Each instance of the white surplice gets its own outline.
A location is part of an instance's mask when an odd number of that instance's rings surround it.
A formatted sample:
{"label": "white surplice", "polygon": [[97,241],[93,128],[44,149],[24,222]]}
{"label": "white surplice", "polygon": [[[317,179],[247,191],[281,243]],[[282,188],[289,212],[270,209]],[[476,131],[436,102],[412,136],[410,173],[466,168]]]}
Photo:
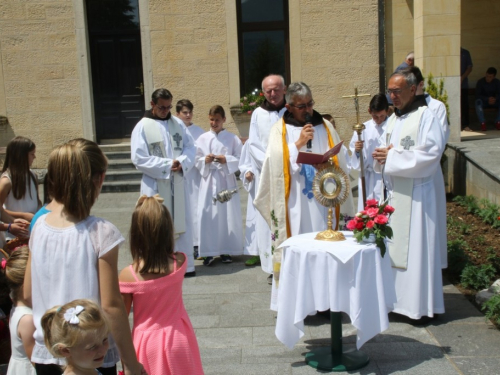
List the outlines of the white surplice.
{"label": "white surplice", "polygon": [[[372,154],[377,146],[378,148],[378,140],[383,133],[387,125],[387,120],[378,126],[373,119],[372,119],[364,123],[365,128],[362,132],[361,138],[364,142],[362,153],[364,163],[365,177],[366,199],[375,199],[379,201],[383,193],[382,180],[381,174],[375,173],[373,169],[373,159]],[[360,171],[360,155],[355,153],[355,144],[358,140],[358,135],[356,131],[354,133],[349,146],[352,153],[350,159],[351,168]],[[361,173],[358,182],[358,213],[364,209],[363,205],[362,192]]]}
{"label": "white surplice", "polygon": [[[430,95],[426,94],[425,97],[428,108],[433,111],[433,112],[439,121],[443,132],[443,152],[444,150],[449,137],[450,129],[447,117],[446,107],[442,102],[431,97]],[[446,220],[446,196],[443,173],[435,177],[435,186],[438,196],[437,201],[440,206],[438,211],[443,216],[437,221],[438,231],[447,231]],[[439,247],[441,248],[441,268],[447,268],[448,264],[447,259],[447,248],[446,237],[442,237]],[[444,228],[440,226],[444,224]]]}
{"label": "white surplice", "polygon": [[255,194],[255,180],[249,181],[244,176],[249,172],[254,173],[252,163],[248,149],[248,140],[243,146],[239,163],[240,177],[243,187],[248,193],[245,227],[245,231],[244,254],[254,256],[259,255],[256,236],[256,224],[258,211],[254,208],[253,201]]}
{"label": "white surplice", "polygon": [[[167,157],[165,158],[150,155],[148,145],[144,131],[142,119],[134,128],[131,138],[131,159],[136,168],[143,173],[141,184],[141,195],[153,196],[158,193],[158,189],[156,180],[161,179],[170,179],[171,175],[171,169],[173,161],[173,148],[166,121],[155,119],[160,129],[165,147]],[[181,156],[176,159],[181,163],[184,174],[189,173],[194,166],[196,148],[193,140],[182,121],[174,116],[171,117],[180,124],[182,131],[183,150]],[[187,272],[195,271],[194,264],[193,250],[192,223],[187,213],[186,218],[186,231],[179,236],[175,242],[175,251],[181,251],[186,253],[188,261]],[[190,213],[190,206],[189,195],[187,191],[187,183],[184,184],[185,194],[185,212]]]}
{"label": "white surplice", "polygon": [[[198,204],[199,186],[201,179],[200,171],[196,168],[191,168],[191,170],[184,174],[185,178],[185,183],[187,186],[187,194],[189,195],[190,203],[190,207],[191,211],[188,219],[192,220],[192,228],[198,228],[198,215],[197,217]],[[194,124],[190,124],[192,125],[186,127],[187,132],[191,135],[196,145],[196,140],[205,132],[202,128]],[[198,247],[199,243],[198,238],[198,233],[197,229],[192,231],[193,241],[193,245]]]}
{"label": "white surplice", "polygon": [[[393,269],[397,300],[394,311],[414,319],[444,313],[443,288],[441,270],[441,253],[440,244],[446,241],[446,231],[438,230],[442,226],[436,225],[437,220],[442,220],[441,206],[437,201],[439,195],[436,190],[436,179],[440,177],[441,171],[439,167],[444,144],[441,126],[435,115],[427,108],[422,115],[418,135],[414,149],[410,150],[401,150],[394,148],[389,151],[384,170],[384,182],[388,190],[389,198],[392,194],[392,176],[407,178],[413,178],[413,184],[408,249],[408,258],[407,269]],[[409,114],[397,118],[391,137],[386,144],[399,145],[401,131]],[[380,140],[381,145],[385,145],[387,128]],[[375,170],[380,170],[381,166],[376,160],[374,164]],[[396,211],[403,208],[395,207]],[[446,229],[446,223],[441,223]],[[397,230],[393,236],[398,236]]]}
{"label": "white surplice", "polygon": [[[263,216],[255,209],[253,202],[259,185],[262,166],[264,161],[270,133],[272,127],[282,116],[287,108],[283,108],[279,111],[268,111],[260,107],[253,111],[250,124],[249,134],[249,138],[245,144],[248,156],[242,153],[242,158],[240,162],[240,170],[242,174],[245,188],[249,194],[247,205],[246,239],[245,252],[252,255],[259,255],[261,262],[261,267],[264,272],[268,273],[272,273],[271,231]],[[254,180],[250,184],[245,181],[244,176],[247,171],[254,173]]]}
{"label": "white surplice", "polygon": [[[242,222],[239,192],[234,194],[230,201],[224,203],[216,202],[215,206],[211,200],[219,191],[227,189],[231,190],[237,188],[237,182],[234,174],[238,169],[242,146],[240,139],[235,135],[225,130],[221,131],[217,134],[210,130],[199,137],[196,143],[196,166],[199,170],[201,175],[201,181],[199,189],[198,209],[199,227],[199,255],[203,257],[210,256],[217,256],[222,254],[237,255],[243,254]],[[205,163],[205,156],[210,154],[225,155],[227,163],[221,165],[219,162]]]}

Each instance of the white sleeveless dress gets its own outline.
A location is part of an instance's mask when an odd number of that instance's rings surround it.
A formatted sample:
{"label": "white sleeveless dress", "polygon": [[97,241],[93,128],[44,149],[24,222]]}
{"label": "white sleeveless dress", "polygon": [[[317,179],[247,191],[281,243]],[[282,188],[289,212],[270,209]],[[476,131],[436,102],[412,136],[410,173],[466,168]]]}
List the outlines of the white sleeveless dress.
{"label": "white sleeveless dress", "polygon": [[25,306],[21,306],[17,307],[13,307],[11,311],[9,326],[11,341],[11,350],[12,352],[8,367],[7,375],[36,375],[35,368],[27,357],[21,338],[17,335],[18,326],[20,319],[25,315],[32,315],[32,309]]}

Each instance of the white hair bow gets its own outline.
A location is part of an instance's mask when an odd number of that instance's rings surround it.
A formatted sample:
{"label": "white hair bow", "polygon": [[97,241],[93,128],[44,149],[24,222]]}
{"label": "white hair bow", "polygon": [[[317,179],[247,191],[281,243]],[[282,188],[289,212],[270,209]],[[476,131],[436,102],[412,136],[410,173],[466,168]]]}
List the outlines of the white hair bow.
{"label": "white hair bow", "polygon": [[64,314],[64,319],[71,324],[79,324],[79,320],[78,315],[84,310],[84,306],[78,305],[74,308],[68,308]]}

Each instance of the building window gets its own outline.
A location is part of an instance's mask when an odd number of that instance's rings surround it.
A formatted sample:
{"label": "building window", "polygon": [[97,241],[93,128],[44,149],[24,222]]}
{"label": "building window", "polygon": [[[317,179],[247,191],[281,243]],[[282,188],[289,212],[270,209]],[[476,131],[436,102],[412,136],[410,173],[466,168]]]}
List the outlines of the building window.
{"label": "building window", "polygon": [[239,55],[240,85],[241,96],[252,91],[256,88],[260,89],[262,78],[271,73],[281,74],[285,77],[286,83],[290,81],[288,4],[288,0],[237,0],[238,35]]}

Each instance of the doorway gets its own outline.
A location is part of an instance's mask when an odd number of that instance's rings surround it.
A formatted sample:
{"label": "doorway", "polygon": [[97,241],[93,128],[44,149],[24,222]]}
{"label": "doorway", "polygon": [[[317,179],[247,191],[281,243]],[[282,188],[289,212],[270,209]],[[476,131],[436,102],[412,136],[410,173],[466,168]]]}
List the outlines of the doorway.
{"label": "doorway", "polygon": [[116,139],[129,138],[135,125],[142,117],[144,113],[144,88],[139,18],[138,0],[86,0],[86,10],[89,40],[95,125],[97,142],[109,139]]}

